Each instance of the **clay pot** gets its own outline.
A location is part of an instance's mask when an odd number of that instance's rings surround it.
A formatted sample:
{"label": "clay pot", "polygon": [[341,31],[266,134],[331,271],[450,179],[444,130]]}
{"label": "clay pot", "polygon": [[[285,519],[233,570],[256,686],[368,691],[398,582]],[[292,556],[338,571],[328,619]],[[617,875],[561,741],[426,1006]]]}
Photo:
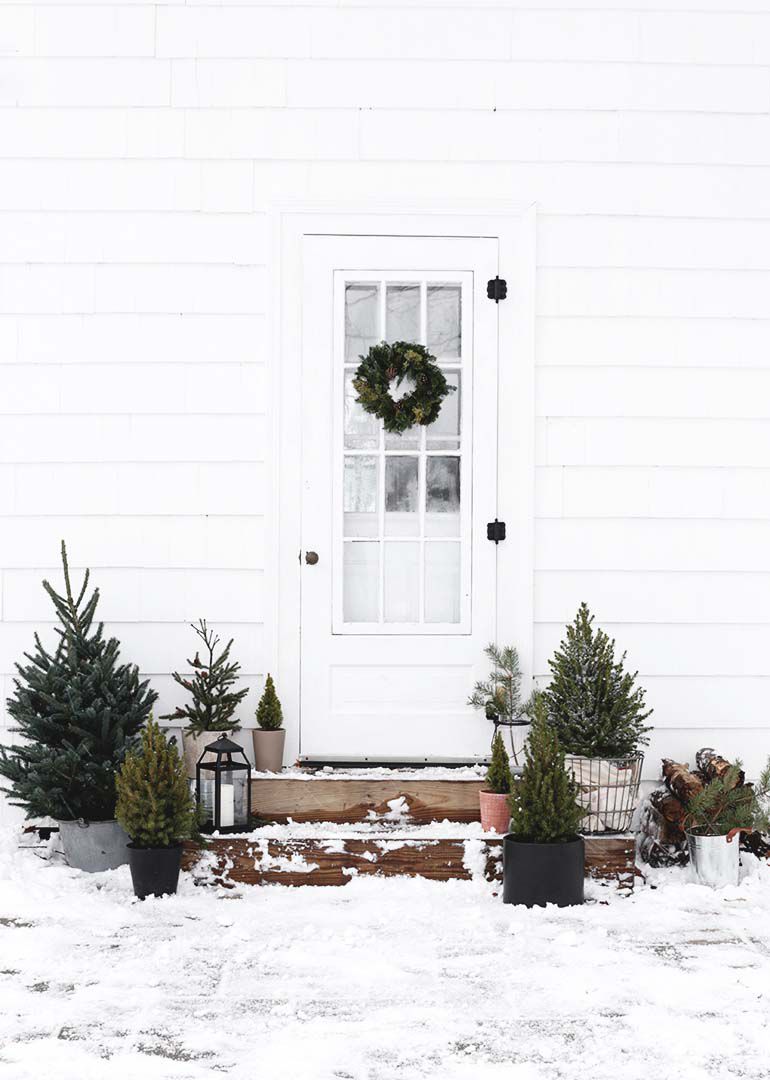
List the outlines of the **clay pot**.
{"label": "clay pot", "polygon": [[184,758],[188,778],[195,778],[197,764],[206,746],[214,742],[223,736],[232,739],[233,731],[206,731],[196,734],[184,730],[183,737]]}
{"label": "clay pot", "polygon": [[508,833],[510,821],[510,807],[508,802],[509,796],[505,794],[500,794],[484,790],[479,790],[481,824],[484,831],[494,831],[501,834]]}
{"label": "clay pot", "polygon": [[284,729],[270,730],[254,729],[252,733],[255,763],[255,771],[280,772],[282,768],[284,747],[286,733]]}

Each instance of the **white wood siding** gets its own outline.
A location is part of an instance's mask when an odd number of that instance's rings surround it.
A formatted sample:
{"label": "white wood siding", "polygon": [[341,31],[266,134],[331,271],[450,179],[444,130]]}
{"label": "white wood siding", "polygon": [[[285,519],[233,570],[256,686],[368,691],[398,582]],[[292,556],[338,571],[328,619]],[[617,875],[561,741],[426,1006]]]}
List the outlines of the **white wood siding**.
{"label": "white wood siding", "polygon": [[38,578],[56,572],[58,539],[67,537],[74,563],[92,565],[103,594],[102,614],[161,692],[163,710],[175,701],[169,674],[192,647],[186,621],[202,614],[232,635],[252,691],[243,715],[248,720],[273,647],[262,598],[272,469],[267,326],[270,272],[266,209],[275,199],[538,203],[536,662],[538,675],[579,600],[586,599],[638,668],[656,712],[648,775],[662,752],[688,759],[702,742],[742,755],[752,772],[770,750],[767,707],[770,621],[770,1],[745,0],[736,14],[726,0],[661,0],[647,13],[636,0],[560,0],[559,7],[511,3],[183,4],[134,1],[126,4],[0,4],[0,693],[5,697],[15,661],[49,612]]}

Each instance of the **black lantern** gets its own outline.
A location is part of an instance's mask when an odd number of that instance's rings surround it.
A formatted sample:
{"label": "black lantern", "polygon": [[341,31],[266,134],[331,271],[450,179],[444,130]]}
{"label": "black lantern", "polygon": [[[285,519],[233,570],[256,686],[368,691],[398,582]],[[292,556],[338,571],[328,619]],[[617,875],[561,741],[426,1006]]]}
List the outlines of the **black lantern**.
{"label": "black lantern", "polygon": [[[201,830],[205,832],[236,833],[248,831],[250,827],[251,811],[250,789],[251,767],[242,748],[230,739],[223,736],[206,746],[197,764],[196,773],[196,790],[198,805],[203,808]],[[233,759],[234,754],[240,755],[243,760]]]}

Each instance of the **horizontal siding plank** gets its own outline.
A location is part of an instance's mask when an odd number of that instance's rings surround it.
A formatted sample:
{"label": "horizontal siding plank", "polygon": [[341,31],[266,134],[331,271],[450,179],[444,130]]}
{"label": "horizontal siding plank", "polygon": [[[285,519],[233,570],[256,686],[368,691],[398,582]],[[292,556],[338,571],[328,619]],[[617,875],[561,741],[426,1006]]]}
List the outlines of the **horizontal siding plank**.
{"label": "horizontal siding plank", "polygon": [[602,571],[540,571],[535,578],[535,620],[539,622],[566,622],[571,620],[582,601],[588,602],[599,623],[706,624],[770,624],[770,573],[736,573],[616,572]]}
{"label": "horizontal siding plank", "polygon": [[540,459],[538,464],[561,465],[634,465],[770,467],[770,421],[751,419],[714,419],[602,418],[589,419],[557,418],[541,421],[545,459]]}
{"label": "horizontal siding plank", "polygon": [[[249,623],[261,620],[264,610],[263,572],[259,570],[231,569],[199,569],[194,574],[180,569],[102,568],[93,577],[93,583],[100,591],[99,618],[109,623],[174,623],[195,621],[202,616],[212,623]],[[50,623],[52,619],[51,601],[40,585],[44,578],[56,586],[61,577],[61,566],[52,564],[41,568],[5,571],[2,580],[2,601],[3,623]],[[69,569],[77,581],[82,578],[83,566],[72,559]]]}
{"label": "horizontal siding plank", "polygon": [[155,18],[153,10],[137,6],[106,4],[99,8],[82,7],[78,5],[66,6],[36,5],[34,52],[38,57],[150,57],[155,55]]}
{"label": "horizontal siding plank", "polygon": [[541,520],[536,523],[535,566],[536,571],[557,570],[727,572],[734,571],[767,573],[770,569],[770,521],[682,521],[658,519],[584,519]]}
{"label": "horizontal siding plank", "polygon": [[108,356],[110,363],[136,365],[164,363],[177,365],[220,362],[245,363],[265,360],[267,355],[267,319],[262,315],[226,314],[112,314],[73,315],[0,316],[0,343],[6,347],[0,352],[0,368],[4,362],[81,364],[102,364]]}
{"label": "horizontal siding plank", "polygon": [[39,515],[27,517],[17,516],[4,518],[0,532],[0,565],[7,569],[35,567],[51,563],[58,553],[62,537],[66,540],[71,557],[80,563],[94,568],[132,565],[139,561],[144,568],[168,568],[170,561],[177,569],[265,569],[265,523],[262,516],[177,517],[173,516],[75,516]]}
{"label": "horizontal siding plank", "polygon": [[[627,665],[630,670],[639,670],[641,683],[647,676],[758,677],[767,676],[767,658],[770,647],[770,625],[652,625],[603,623],[602,627],[628,654]],[[558,646],[564,634],[564,625],[538,623],[535,627],[535,671],[548,672],[547,662]],[[757,701],[755,708],[756,726],[766,726],[765,701]]]}
{"label": "horizontal siding plank", "polygon": [[0,106],[45,106],[56,107],[79,106],[93,107],[96,101],[100,107],[113,106],[157,107],[169,105],[170,67],[169,61],[152,58],[80,58],[76,60],[43,58],[25,59],[0,57]]}
{"label": "horizontal siding plank", "polygon": [[681,417],[770,419],[770,369],[730,369],[602,367],[571,367],[558,368],[554,366],[538,370],[536,382],[536,407],[538,416],[600,417]]}

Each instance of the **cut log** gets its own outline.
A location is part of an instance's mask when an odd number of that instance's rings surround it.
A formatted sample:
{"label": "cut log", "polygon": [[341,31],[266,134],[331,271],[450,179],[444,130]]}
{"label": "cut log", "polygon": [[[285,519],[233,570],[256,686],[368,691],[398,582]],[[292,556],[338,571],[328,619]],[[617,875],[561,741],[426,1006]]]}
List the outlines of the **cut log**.
{"label": "cut log", "polygon": [[688,764],[681,764],[664,758],[662,762],[662,774],[669,791],[686,805],[691,799],[703,789],[703,782],[696,774],[690,771]]}
{"label": "cut log", "polygon": [[[711,748],[701,748],[696,755],[696,762],[698,770],[706,782],[722,777],[733,765]],[[741,770],[739,777],[738,784],[743,785],[745,781],[745,773]]]}

